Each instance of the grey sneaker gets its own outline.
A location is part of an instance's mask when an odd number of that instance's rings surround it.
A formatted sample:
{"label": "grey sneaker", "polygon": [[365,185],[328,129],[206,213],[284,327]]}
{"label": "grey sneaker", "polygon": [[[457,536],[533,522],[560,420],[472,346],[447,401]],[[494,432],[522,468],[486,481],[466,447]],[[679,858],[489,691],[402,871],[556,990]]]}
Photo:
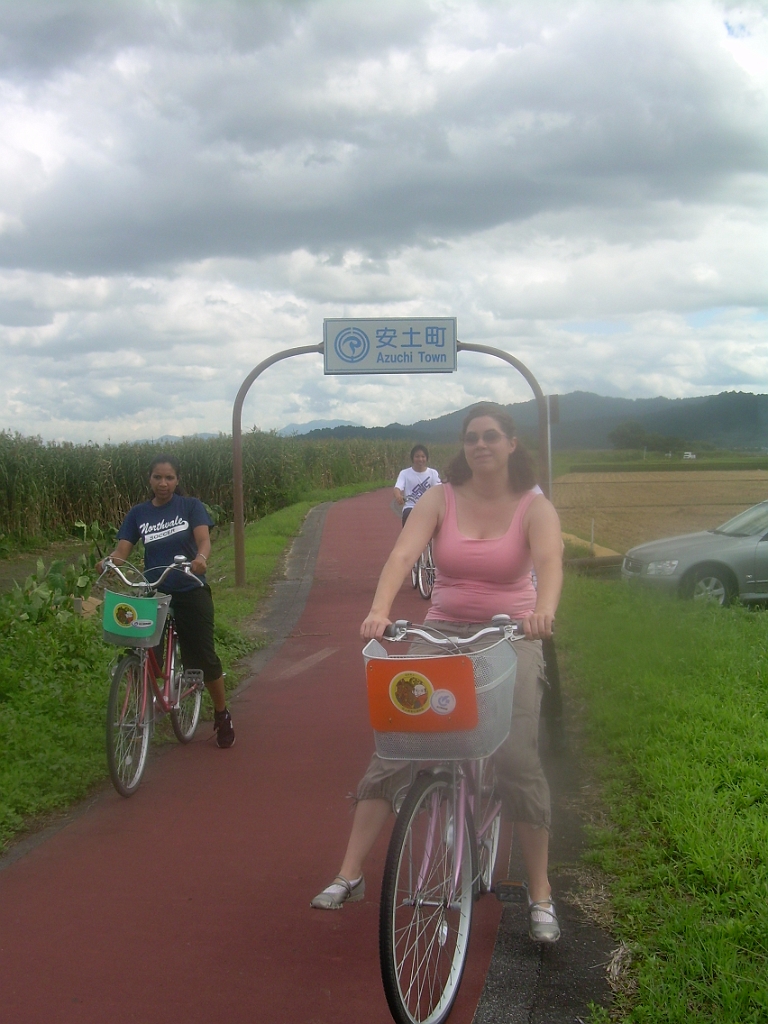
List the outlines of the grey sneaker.
{"label": "grey sneaker", "polygon": [[214,717],[214,730],[217,734],[217,745],[221,748],[229,748],[233,746],[235,741],[235,732],[232,723],[231,715],[228,708],[221,712],[215,712]]}

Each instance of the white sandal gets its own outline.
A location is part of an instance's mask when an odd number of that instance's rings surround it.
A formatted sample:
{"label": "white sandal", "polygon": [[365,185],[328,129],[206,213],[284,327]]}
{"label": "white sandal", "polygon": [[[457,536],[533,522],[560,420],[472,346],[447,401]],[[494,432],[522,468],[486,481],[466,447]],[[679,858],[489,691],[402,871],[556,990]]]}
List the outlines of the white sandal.
{"label": "white sandal", "polygon": [[363,875],[354,883],[338,874],[332,884],[320,893],[311,901],[310,906],[317,909],[336,910],[341,908],[345,902],[355,902],[363,899],[365,891],[365,881]]}
{"label": "white sandal", "polygon": [[554,903],[550,898],[538,901],[530,901],[528,905],[529,929],[529,936],[532,941],[542,943],[553,943],[558,941],[560,937],[560,928],[555,909]]}

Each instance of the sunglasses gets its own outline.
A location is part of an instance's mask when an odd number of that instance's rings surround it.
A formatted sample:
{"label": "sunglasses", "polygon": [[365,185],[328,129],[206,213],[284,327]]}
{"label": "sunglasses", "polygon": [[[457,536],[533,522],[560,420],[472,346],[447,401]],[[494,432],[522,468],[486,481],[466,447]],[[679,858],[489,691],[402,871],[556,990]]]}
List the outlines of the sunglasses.
{"label": "sunglasses", "polygon": [[505,435],[500,431],[493,429],[488,429],[480,434],[473,431],[468,432],[464,435],[463,444],[470,446],[475,446],[481,439],[486,444],[494,444],[499,442]]}

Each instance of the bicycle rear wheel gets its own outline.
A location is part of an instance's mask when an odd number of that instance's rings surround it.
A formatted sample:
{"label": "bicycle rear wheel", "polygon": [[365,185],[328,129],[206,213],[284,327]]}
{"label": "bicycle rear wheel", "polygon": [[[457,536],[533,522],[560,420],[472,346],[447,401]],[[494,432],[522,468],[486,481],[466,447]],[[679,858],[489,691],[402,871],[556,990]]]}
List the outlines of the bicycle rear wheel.
{"label": "bicycle rear wheel", "polygon": [[124,797],[130,796],[139,785],[146,763],[151,736],[153,709],[151,695],[144,691],[143,667],[141,659],[136,654],[128,654],[121,659],[114,670],[108,702],[106,738],[107,756],[110,776],[115,789]]}
{"label": "bicycle rear wheel", "polygon": [[171,708],[170,717],[173,730],[179,742],[185,744],[191,741],[198,725],[201,707],[203,682],[189,682],[185,675],[181,657],[180,644],[174,636],[173,681],[172,700],[179,705]]}
{"label": "bicycle rear wheel", "polygon": [[411,567],[411,584],[414,589],[418,588],[419,572],[419,560]]}
{"label": "bicycle rear wheel", "polygon": [[418,589],[423,599],[428,600],[431,596],[434,584],[435,576],[435,568],[432,560],[431,549],[427,548],[420,557],[418,564]]}
{"label": "bicycle rear wheel", "polygon": [[411,787],[399,813],[389,845],[382,887],[380,910],[380,958],[383,984],[390,1011],[398,1024],[439,1024],[446,1020],[457,995],[467,955],[473,908],[473,881],[476,870],[475,834],[471,814],[467,806],[459,870],[455,871],[457,847],[454,831],[454,788],[450,775],[444,773],[419,775]]}

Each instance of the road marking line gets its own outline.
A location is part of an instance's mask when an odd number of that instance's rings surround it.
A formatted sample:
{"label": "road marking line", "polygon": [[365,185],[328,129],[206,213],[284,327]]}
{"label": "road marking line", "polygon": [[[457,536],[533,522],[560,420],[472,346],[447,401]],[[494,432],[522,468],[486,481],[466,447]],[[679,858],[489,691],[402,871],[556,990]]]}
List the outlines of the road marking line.
{"label": "road marking line", "polygon": [[316,665],[338,651],[339,647],[332,647],[323,649],[286,668],[277,674],[274,678],[276,680],[290,679]]}

